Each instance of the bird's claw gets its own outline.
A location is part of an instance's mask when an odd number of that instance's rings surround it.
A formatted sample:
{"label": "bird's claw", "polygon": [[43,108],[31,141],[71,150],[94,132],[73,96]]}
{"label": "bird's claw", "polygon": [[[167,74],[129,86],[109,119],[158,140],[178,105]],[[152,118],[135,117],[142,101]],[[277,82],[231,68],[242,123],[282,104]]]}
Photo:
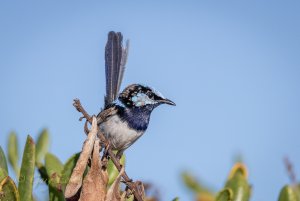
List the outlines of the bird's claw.
{"label": "bird's claw", "polygon": [[105,153],[102,155],[106,157],[109,156],[108,151],[110,148],[110,143],[111,142],[108,141],[104,142],[104,148],[105,146],[104,151],[103,153]]}

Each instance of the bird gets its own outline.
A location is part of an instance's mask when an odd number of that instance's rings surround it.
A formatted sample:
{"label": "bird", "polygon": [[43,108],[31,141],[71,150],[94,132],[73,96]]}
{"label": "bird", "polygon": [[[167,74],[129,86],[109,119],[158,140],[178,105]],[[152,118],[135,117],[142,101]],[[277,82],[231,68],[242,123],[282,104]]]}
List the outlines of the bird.
{"label": "bird", "polygon": [[[129,40],[125,41],[127,46],[123,47],[123,35],[119,32],[110,31],[108,34],[108,39],[105,48],[105,65],[106,87],[106,94],[104,98],[105,105],[103,110],[97,115],[98,125],[108,142],[110,147],[117,152],[116,156],[120,159],[124,151],[139,139],[144,134],[148,127],[152,111],[160,105],[165,104],[176,106],[176,104],[172,101],[166,98],[158,91],[151,87],[141,84],[132,84],[128,86],[121,92],[119,92],[125,70],[125,66],[127,61],[129,46]],[[105,116],[103,119],[103,113]]]}

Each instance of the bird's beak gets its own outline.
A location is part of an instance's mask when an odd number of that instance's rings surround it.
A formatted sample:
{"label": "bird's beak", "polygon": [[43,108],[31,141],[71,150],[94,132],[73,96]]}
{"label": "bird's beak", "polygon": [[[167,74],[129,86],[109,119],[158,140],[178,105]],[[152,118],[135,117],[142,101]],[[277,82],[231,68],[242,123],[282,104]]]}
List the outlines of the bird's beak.
{"label": "bird's beak", "polygon": [[175,106],[177,105],[172,101],[168,99],[163,99],[159,101],[160,103],[167,104]]}

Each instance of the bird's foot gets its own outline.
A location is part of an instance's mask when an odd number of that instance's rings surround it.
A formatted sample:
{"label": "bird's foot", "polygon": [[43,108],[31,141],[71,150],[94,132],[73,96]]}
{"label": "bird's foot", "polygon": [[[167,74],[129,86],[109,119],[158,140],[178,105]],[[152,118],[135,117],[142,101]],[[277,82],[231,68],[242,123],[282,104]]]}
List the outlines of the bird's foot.
{"label": "bird's foot", "polygon": [[105,146],[103,156],[107,158],[109,157],[108,151],[110,148],[110,143],[111,142],[108,141],[104,142],[104,148]]}
{"label": "bird's foot", "polygon": [[120,160],[123,154],[124,150],[119,150],[116,154],[117,159]]}

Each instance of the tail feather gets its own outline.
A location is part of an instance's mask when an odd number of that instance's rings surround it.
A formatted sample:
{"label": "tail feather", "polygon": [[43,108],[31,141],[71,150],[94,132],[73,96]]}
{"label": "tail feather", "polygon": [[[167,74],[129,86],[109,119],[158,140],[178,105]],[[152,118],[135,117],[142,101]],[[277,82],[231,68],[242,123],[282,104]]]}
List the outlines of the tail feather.
{"label": "tail feather", "polygon": [[120,68],[117,89],[118,94],[120,89],[121,84],[124,74],[127,61],[128,57],[129,45],[129,39],[128,41],[127,39],[125,48],[122,48],[122,55],[120,64]]}
{"label": "tail feather", "polygon": [[117,98],[124,73],[128,54],[129,43],[127,41],[125,49],[124,47],[123,49],[122,43],[123,37],[121,33],[120,32],[116,33],[112,31],[108,33],[108,40],[105,49],[105,61],[106,83],[106,87],[105,106],[109,105],[111,103]]}

